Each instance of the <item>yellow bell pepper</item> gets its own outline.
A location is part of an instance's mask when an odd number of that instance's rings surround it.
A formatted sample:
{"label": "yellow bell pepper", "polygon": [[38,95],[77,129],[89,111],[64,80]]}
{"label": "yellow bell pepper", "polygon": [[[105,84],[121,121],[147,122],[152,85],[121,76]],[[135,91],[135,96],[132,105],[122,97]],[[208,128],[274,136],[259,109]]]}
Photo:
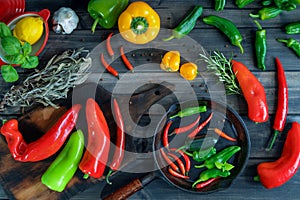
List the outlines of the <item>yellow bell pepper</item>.
{"label": "yellow bell pepper", "polygon": [[119,31],[122,37],[126,40],[135,44],[144,44],[149,42],[156,38],[159,32],[160,26],[160,18],[158,14],[146,3],[141,1],[137,1],[130,4],[125,11],[123,11],[119,17],[118,21],[118,25]]}
{"label": "yellow bell pepper", "polygon": [[175,72],[179,70],[180,62],[180,55],[179,51],[168,51],[163,57],[160,66],[161,69],[168,72]]}
{"label": "yellow bell pepper", "polygon": [[190,62],[183,64],[180,68],[180,75],[187,80],[191,80],[195,79],[198,73],[198,69],[197,65],[191,62]]}

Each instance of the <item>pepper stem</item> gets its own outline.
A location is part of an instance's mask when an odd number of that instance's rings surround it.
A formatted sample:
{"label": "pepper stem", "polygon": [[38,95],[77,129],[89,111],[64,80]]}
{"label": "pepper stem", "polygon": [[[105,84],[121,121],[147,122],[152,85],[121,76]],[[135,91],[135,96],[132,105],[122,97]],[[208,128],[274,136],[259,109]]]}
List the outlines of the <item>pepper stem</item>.
{"label": "pepper stem", "polygon": [[262,27],[260,23],[256,20],[254,20],[254,22],[257,26],[259,30],[262,30]]}
{"label": "pepper stem", "polygon": [[109,182],[109,178],[113,171],[111,168],[106,176],[106,181],[110,186],[112,183],[110,180]]}
{"label": "pepper stem", "polygon": [[89,174],[84,174],[83,179],[88,179],[89,178]]}
{"label": "pepper stem", "polygon": [[272,148],[274,144],[278,134],[279,134],[279,131],[277,130],[275,130],[271,141],[269,146],[267,147],[266,151],[270,151]]}
{"label": "pepper stem", "polygon": [[198,183],[203,182],[201,178],[199,178],[199,179],[195,181],[192,185],[192,188],[194,188]]}
{"label": "pepper stem", "polygon": [[172,34],[170,37],[162,39],[164,41],[169,41],[175,38],[174,34],[173,36]]}
{"label": "pepper stem", "polygon": [[275,39],[279,42],[286,43],[288,43],[288,40],[284,39]]}
{"label": "pepper stem", "polygon": [[259,18],[261,16],[258,14],[254,14],[250,13],[249,16],[253,18]]}
{"label": "pepper stem", "polygon": [[99,18],[96,18],[94,21],[93,26],[92,24],[91,32],[94,33],[99,20]]}
{"label": "pepper stem", "polygon": [[258,175],[254,177],[253,180],[256,181],[260,181],[260,177]]}
{"label": "pepper stem", "polygon": [[149,26],[148,22],[147,22],[146,18],[142,17],[135,17],[137,18],[133,18],[132,23],[131,21],[130,27],[133,32],[138,35],[142,34],[146,32]]}
{"label": "pepper stem", "polygon": [[243,55],[244,51],[244,50],[241,44],[240,43],[236,44],[237,48],[238,46],[240,50]]}

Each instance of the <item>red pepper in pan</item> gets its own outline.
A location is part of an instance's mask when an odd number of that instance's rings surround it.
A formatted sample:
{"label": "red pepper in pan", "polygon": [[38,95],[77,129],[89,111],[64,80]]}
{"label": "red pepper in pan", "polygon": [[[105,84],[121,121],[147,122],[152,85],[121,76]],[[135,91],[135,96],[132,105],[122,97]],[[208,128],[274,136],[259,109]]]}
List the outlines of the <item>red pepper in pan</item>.
{"label": "red pepper in pan", "polygon": [[163,135],[162,142],[164,147],[168,149],[169,148],[169,144],[168,135],[170,127],[172,124],[172,120],[169,120],[164,128],[163,133],[162,137]]}
{"label": "red pepper in pan", "polygon": [[116,147],[114,153],[112,162],[110,164],[110,169],[107,175],[106,176],[106,182],[110,184],[112,184],[109,180],[109,176],[110,176],[112,172],[118,170],[123,160],[124,156],[125,141],[124,122],[121,113],[118,103],[116,99],[114,99],[113,102],[114,107],[113,108],[114,115],[116,120],[117,127],[116,142]]}
{"label": "red pepper in pan", "polygon": [[248,108],[248,117],[253,121],[257,123],[265,122],[267,121],[269,117],[268,112],[268,104],[267,104],[265,91],[263,86],[259,81],[250,71],[243,63],[233,60],[231,61],[232,65],[232,69],[234,73],[235,74],[240,86],[243,94],[247,102]]}
{"label": "red pepper in pan", "polygon": [[190,139],[193,139],[205,126],[209,123],[213,116],[213,112],[211,112],[207,119],[202,123],[188,135],[189,140]]}
{"label": "red pepper in pan", "polygon": [[205,187],[209,185],[219,179],[221,178],[219,177],[215,177],[217,178],[211,178],[203,182],[201,182],[195,185],[196,190],[197,189],[200,189]]}
{"label": "red pepper in pan", "polygon": [[274,124],[273,125],[274,133],[271,141],[269,147],[268,145],[267,151],[271,150],[273,146],[277,136],[284,128],[286,120],[286,118],[288,110],[288,88],[286,79],[283,67],[278,57],[275,59],[277,68],[278,89],[278,95],[277,108],[275,116]]}
{"label": "red pepper in pan", "polygon": [[168,167],[168,172],[173,176],[179,178],[185,179],[189,179],[189,177],[180,173],[179,174],[176,170],[175,172],[171,167]]}
{"label": "red pepper in pan", "polygon": [[173,160],[174,158],[174,160],[178,165],[180,169],[181,173],[181,174],[185,175],[186,173],[185,165],[183,163],[179,157],[178,157],[174,154],[170,152],[168,152],[168,154]]}
{"label": "red pepper in pan", "polygon": [[27,144],[23,137],[18,128],[18,122],[16,119],[12,119],[6,122],[1,128],[1,132],[5,137],[8,144],[9,149],[14,159],[18,161],[25,162],[34,162],[38,161],[43,160],[55,154],[62,146],[66,140],[73,129],[77,120],[81,105],[76,104],[63,115],[44,135],[35,141],[31,143]]}
{"label": "red pepper in pan", "polygon": [[170,134],[168,135],[170,136],[174,134],[178,134],[183,133],[188,131],[198,124],[201,118],[200,114],[196,119],[196,120],[189,124],[185,126],[181,127],[175,128],[173,132]]}
{"label": "red pepper in pan", "polygon": [[173,148],[169,150],[179,153],[183,158],[185,162],[185,171],[186,169],[185,175],[188,175],[189,172],[191,167],[191,163],[190,158],[186,153],[179,149],[177,149]]}
{"label": "red pepper in pan", "polygon": [[291,128],[288,132],[283,148],[282,154],[281,154],[280,158],[273,162],[265,162],[261,163],[257,166],[258,178],[265,188],[271,189],[282,185],[292,178],[295,173],[297,172],[300,162],[300,124],[297,122],[293,122]]}
{"label": "red pepper in pan", "polygon": [[88,131],[88,143],[85,152],[81,161],[79,165],[80,170],[85,174],[83,178],[87,178],[90,176],[94,178],[100,178],[103,174],[107,163],[110,145],[110,135],[108,126],[105,118],[102,111],[97,102],[93,98],[89,98],[86,103],[86,116]]}
{"label": "red pepper in pan", "polygon": [[178,172],[179,170],[178,166],[168,157],[162,148],[161,147],[160,152],[163,158],[167,163],[173,170]]}

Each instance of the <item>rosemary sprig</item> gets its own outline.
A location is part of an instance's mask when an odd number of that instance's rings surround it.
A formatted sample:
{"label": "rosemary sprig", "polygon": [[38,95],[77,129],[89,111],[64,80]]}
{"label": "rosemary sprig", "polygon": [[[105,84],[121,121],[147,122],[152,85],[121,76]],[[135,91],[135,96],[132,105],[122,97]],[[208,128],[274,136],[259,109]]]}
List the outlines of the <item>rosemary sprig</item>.
{"label": "rosemary sprig", "polygon": [[212,72],[217,76],[218,76],[219,80],[220,81],[224,83],[225,91],[226,89],[226,94],[230,95],[233,94],[241,94],[241,90],[237,82],[236,81],[236,77],[232,70],[231,62],[232,58],[227,59],[224,55],[224,54],[218,51],[213,51],[213,53],[209,56],[202,54],[200,54],[201,60],[202,60],[208,64],[207,69]]}

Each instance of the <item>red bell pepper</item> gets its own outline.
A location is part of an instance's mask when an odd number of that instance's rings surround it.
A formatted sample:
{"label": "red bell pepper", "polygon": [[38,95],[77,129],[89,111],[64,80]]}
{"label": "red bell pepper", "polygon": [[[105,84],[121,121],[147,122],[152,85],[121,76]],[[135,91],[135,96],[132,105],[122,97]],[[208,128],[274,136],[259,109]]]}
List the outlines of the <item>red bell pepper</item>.
{"label": "red bell pepper", "polygon": [[300,162],[300,124],[297,122],[293,122],[292,127],[289,131],[286,138],[281,156],[279,159],[273,162],[264,162],[259,164],[257,168],[259,179],[263,186],[269,189],[281,186],[282,185],[292,178],[293,175],[297,172]]}
{"label": "red bell pepper", "polygon": [[5,137],[8,144],[9,149],[14,159],[18,161],[25,162],[34,162],[42,160],[47,158],[51,156],[57,152],[61,147],[64,143],[73,129],[77,120],[81,105],[76,104],[63,115],[44,135],[37,140],[31,143],[27,144],[18,128],[18,122],[16,119],[12,119],[6,122],[1,128],[1,132]]}
{"label": "red bell pepper", "polygon": [[265,91],[263,86],[259,81],[250,71],[243,63],[233,60],[231,61],[232,65],[232,69],[240,85],[243,94],[247,102],[248,108],[248,117],[253,121],[258,123],[265,122],[267,121],[269,117],[268,112],[268,104],[267,104]]}
{"label": "red bell pepper", "polygon": [[80,170],[85,174],[83,178],[87,178],[90,176],[94,178],[100,178],[103,174],[107,163],[110,145],[110,134],[108,126],[106,120],[102,111],[97,102],[93,98],[89,98],[86,103],[86,116],[88,131],[88,143],[83,157],[79,165]]}

